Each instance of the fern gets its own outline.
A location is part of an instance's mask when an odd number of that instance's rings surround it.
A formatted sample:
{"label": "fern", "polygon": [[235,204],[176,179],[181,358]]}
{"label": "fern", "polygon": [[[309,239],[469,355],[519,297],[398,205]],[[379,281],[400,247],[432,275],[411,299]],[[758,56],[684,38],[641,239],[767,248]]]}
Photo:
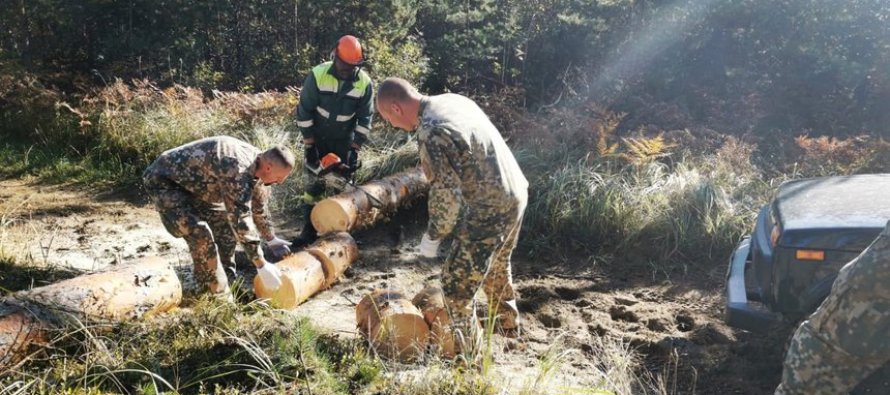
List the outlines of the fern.
{"label": "fern", "polygon": [[596,116],[591,127],[593,133],[596,137],[596,152],[599,157],[604,157],[613,156],[617,153],[619,146],[618,142],[610,143],[610,140],[614,139],[619,125],[627,114],[622,112],[613,112],[593,103],[590,107],[592,111]]}
{"label": "fern", "polygon": [[669,155],[668,150],[675,145],[665,142],[662,132],[656,136],[651,138],[639,137],[641,138],[624,138],[621,140],[625,143],[626,151],[624,157],[633,163],[638,164],[647,163],[655,159]]}

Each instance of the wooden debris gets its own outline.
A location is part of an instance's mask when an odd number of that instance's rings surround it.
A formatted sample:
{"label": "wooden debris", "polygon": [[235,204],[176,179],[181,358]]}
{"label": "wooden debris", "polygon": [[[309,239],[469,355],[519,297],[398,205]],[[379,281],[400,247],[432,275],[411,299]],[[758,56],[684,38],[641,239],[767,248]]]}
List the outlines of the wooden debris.
{"label": "wooden debris", "polygon": [[357,245],[352,237],[347,232],[339,232],[323,237],[306,249],[306,251],[314,256],[322,263],[326,279],[325,284],[325,289],[336,283],[350,265],[357,260],[359,254]]}
{"label": "wooden debris", "polygon": [[319,291],[325,287],[326,278],[322,263],[311,254],[305,251],[290,255],[276,264],[282,274],[282,286],[273,292],[265,287],[260,276],[254,277],[254,290],[257,298],[268,299],[272,306],[283,309],[293,309]]}

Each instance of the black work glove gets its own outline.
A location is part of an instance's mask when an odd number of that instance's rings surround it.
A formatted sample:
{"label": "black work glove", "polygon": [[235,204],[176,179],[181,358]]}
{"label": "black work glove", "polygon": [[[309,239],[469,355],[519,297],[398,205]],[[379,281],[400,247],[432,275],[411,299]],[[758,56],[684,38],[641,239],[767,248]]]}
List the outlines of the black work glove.
{"label": "black work glove", "polygon": [[269,247],[269,253],[267,256],[267,260],[272,263],[278,262],[280,261],[291,253],[290,248],[286,245],[278,245],[280,246]]}
{"label": "black work glove", "polygon": [[346,164],[349,168],[350,173],[354,172],[358,169],[359,165],[358,156],[358,149],[354,147],[351,147],[348,153]]}
{"label": "black work glove", "polygon": [[319,162],[320,160],[318,151],[314,144],[306,144],[304,148],[304,157],[305,163],[311,167],[316,168],[319,166]]}

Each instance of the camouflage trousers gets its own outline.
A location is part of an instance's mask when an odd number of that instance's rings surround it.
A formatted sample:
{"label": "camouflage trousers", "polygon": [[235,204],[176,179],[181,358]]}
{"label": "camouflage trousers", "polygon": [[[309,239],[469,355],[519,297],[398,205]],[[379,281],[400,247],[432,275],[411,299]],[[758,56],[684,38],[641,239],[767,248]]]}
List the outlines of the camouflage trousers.
{"label": "camouflage trousers", "polygon": [[193,261],[195,278],[201,292],[224,293],[228,292],[228,283],[225,268],[230,267],[234,270],[234,256],[237,243],[223,203],[211,204],[196,199],[189,193],[163,177],[146,174],[143,178],[144,187],[159,213],[163,224],[169,233],[175,237],[186,240]]}
{"label": "camouflage trousers", "polygon": [[775,393],[784,395],[797,394],[844,394],[854,389],[858,383],[890,360],[890,222],[887,227],[867,249],[841,269],[829,296],[809,318],[798,327],[785,357],[782,381]]}
{"label": "camouflage trousers", "polygon": [[[481,286],[488,300],[490,317],[495,317],[502,329],[517,329],[520,321],[516,303],[517,295],[512,282],[511,265],[511,255],[516,246],[527,201],[526,195],[518,198],[512,198],[500,204],[493,204],[483,209],[476,207],[467,208],[462,220],[455,227],[452,248],[446,259],[442,272],[442,287],[452,329],[456,339],[478,339],[476,331],[478,327],[475,311],[475,294]],[[462,342],[461,350],[473,345]]]}

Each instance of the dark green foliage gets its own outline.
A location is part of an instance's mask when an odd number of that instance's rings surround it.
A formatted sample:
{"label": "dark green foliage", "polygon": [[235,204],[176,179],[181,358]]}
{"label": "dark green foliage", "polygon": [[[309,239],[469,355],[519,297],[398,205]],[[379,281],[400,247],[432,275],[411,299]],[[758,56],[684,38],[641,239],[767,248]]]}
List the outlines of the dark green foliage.
{"label": "dark green foliage", "polygon": [[9,34],[0,37],[0,61],[5,67],[36,71],[68,93],[87,86],[136,77],[209,89],[258,91],[299,84],[311,66],[327,58],[337,37],[350,32],[365,41],[371,69],[376,79],[393,74],[426,83],[430,92],[452,91],[496,93],[506,87],[524,92],[521,102],[531,107],[590,100],[630,113],[626,127],[652,124],[665,129],[683,128],[692,122],[705,123],[715,130],[793,135],[807,129],[825,133],[887,132],[889,111],[890,27],[890,3],[878,0],[837,1],[827,0],[738,1],[594,0],[391,0],[379,2],[278,0],[204,1],[11,0],[0,12]]}
{"label": "dark green foliage", "polygon": [[[211,89],[258,90],[278,88],[298,84],[311,66],[327,58],[337,38],[344,34],[354,34],[365,39],[377,39],[383,50],[400,46],[413,24],[417,1],[397,0],[378,2],[350,2],[275,0],[247,1],[117,1],[93,0],[60,1],[56,0],[16,1],[14,6],[0,8],[0,20],[17,22],[9,26],[11,33],[0,38],[1,56],[16,61],[29,70],[72,73],[91,78],[93,83],[109,82],[113,78],[148,78]],[[63,86],[68,91],[78,86]]]}

